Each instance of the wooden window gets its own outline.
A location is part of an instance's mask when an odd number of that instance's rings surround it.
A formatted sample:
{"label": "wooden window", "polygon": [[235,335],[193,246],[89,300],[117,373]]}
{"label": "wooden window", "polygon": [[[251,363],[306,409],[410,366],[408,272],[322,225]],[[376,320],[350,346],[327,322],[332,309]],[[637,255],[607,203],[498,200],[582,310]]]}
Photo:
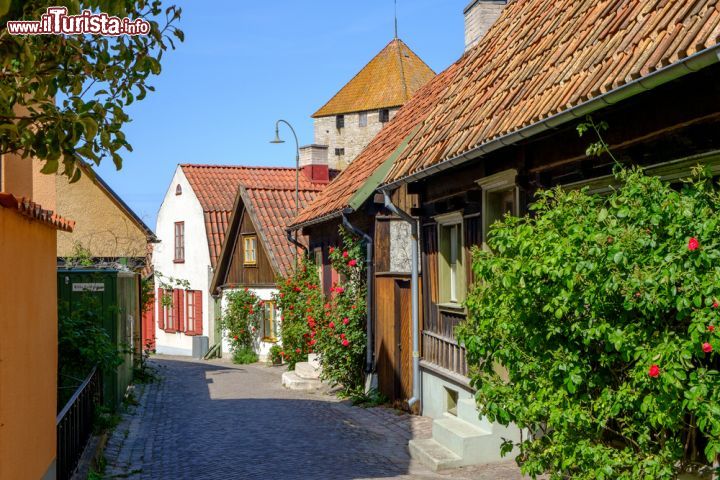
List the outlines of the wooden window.
{"label": "wooden window", "polygon": [[367,112],[360,112],[358,115],[358,123],[359,127],[365,127],[367,126],[368,118]]}
{"label": "wooden window", "polygon": [[519,190],[516,185],[517,170],[511,169],[484,178],[477,181],[482,189],[482,240],[483,248],[487,248],[486,241],[490,226],[497,221],[502,219],[506,214],[517,215],[519,210]]}
{"label": "wooden window", "polygon": [[388,109],[382,109],[380,110],[379,111],[379,120],[381,123],[385,123],[389,122],[390,118],[390,114]]}
{"label": "wooden window", "polygon": [[343,115],[337,115],[336,118],[336,128],[339,130],[345,127],[345,116]]}
{"label": "wooden window", "polygon": [[182,188],[180,184],[179,183],[176,187],[176,191],[175,194],[177,195],[181,195],[182,193]]}
{"label": "wooden window", "polygon": [[456,307],[460,305],[465,299],[466,283],[464,263],[463,217],[458,211],[457,213],[436,217],[438,224],[438,239],[439,249],[438,262],[439,282],[440,286],[439,297],[440,303]]}
{"label": "wooden window", "polygon": [[262,336],[264,341],[274,342],[277,341],[277,312],[275,302],[269,301],[265,301],[263,304],[263,313]]}
{"label": "wooden window", "polygon": [[184,263],[185,258],[184,253],[185,253],[184,244],[184,222],[175,222],[174,237],[174,263]]}
{"label": "wooden window", "polygon": [[184,330],[186,335],[194,336],[197,335],[202,335],[203,331],[202,318],[202,292],[195,290],[189,290],[185,292],[185,321]]}
{"label": "wooden window", "polygon": [[243,260],[244,265],[249,266],[253,266],[257,265],[257,237],[253,235],[243,237]]}

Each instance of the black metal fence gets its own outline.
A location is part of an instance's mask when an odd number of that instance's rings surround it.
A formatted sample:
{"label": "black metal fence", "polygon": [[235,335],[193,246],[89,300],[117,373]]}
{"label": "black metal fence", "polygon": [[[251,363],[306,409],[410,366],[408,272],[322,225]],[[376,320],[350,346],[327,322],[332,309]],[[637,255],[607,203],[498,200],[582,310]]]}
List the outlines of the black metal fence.
{"label": "black metal fence", "polygon": [[102,400],[102,376],[95,366],[58,415],[56,420],[57,436],[57,465],[56,476],[57,480],[65,480],[70,479],[76,468],[79,460],[92,433],[96,407],[100,405]]}

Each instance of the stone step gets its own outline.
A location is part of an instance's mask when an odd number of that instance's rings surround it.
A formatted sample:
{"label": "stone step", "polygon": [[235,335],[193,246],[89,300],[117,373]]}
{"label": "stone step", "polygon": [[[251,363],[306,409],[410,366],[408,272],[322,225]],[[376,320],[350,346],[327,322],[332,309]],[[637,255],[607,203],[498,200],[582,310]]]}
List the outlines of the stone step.
{"label": "stone step", "polygon": [[315,367],[308,362],[300,362],[295,365],[295,372],[299,377],[307,379],[319,379],[320,375],[320,369]]}
{"label": "stone step", "polygon": [[311,391],[320,389],[323,385],[320,380],[303,378],[298,375],[293,371],[287,371],[282,374],[282,385],[287,388],[293,390]]}
{"label": "stone step", "polygon": [[500,445],[489,431],[483,430],[472,424],[447,413],[443,418],[433,420],[432,433],[432,438],[440,444],[465,460],[473,459],[472,463],[483,463],[500,460]]}
{"label": "stone step", "polygon": [[430,439],[411,439],[408,445],[410,454],[413,459],[417,460],[433,471],[437,471],[462,466],[462,458],[456,454],[444,447],[432,438]]}
{"label": "stone step", "polygon": [[484,417],[481,418],[474,398],[469,398],[467,399],[460,399],[457,404],[457,418],[465,421],[487,432],[494,432],[493,424]]}

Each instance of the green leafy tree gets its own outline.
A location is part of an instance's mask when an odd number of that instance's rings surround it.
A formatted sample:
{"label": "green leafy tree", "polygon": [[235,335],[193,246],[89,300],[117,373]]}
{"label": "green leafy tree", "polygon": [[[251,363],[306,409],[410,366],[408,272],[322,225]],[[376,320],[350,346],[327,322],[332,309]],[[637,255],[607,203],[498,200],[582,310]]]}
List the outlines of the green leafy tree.
{"label": "green leafy tree", "polygon": [[709,468],[720,452],[720,381],[718,356],[720,319],[720,196],[717,185],[700,170],[678,189],[638,170],[616,168],[616,178],[621,186],[606,197],[558,189],[538,193],[532,216],[521,218],[508,217],[491,227],[487,251],[476,248],[472,254],[475,283],[467,298],[468,320],[458,333],[468,352],[472,380],[481,413],[502,424],[514,423],[532,434],[519,445],[522,470],[533,477],[548,472],[553,479],[674,479],[679,473]]}
{"label": "green leafy tree", "polygon": [[[164,8],[160,0],[0,0],[0,154],[14,153],[40,158],[45,162],[43,173],[55,173],[63,163],[62,173],[76,181],[81,174],[76,162],[83,161],[96,165],[109,156],[117,168],[121,168],[123,150],[133,151],[124,134],[124,125],[131,120],[125,109],[134,102],[144,99],[148,91],[155,90],[149,83],[150,76],[160,74],[163,55],[168,48],[175,48],[174,40],[184,40],[184,33],[175,26],[182,11],[174,6]],[[48,6],[67,6],[69,14],[77,14],[84,10],[103,12],[120,17],[143,18],[152,24],[149,35],[108,37],[88,35],[53,35],[11,36],[5,27],[8,20],[39,20]]]}

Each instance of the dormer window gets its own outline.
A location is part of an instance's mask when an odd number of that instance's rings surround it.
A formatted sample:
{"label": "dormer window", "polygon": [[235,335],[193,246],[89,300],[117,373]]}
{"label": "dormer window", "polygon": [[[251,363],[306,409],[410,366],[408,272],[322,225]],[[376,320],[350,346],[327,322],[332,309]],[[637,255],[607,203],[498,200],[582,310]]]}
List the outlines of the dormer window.
{"label": "dormer window", "polygon": [[182,188],[180,184],[179,183],[176,187],[175,195],[181,195],[182,193]]}
{"label": "dormer window", "polygon": [[337,115],[336,118],[336,128],[339,130],[345,127],[345,116],[343,115]]}

